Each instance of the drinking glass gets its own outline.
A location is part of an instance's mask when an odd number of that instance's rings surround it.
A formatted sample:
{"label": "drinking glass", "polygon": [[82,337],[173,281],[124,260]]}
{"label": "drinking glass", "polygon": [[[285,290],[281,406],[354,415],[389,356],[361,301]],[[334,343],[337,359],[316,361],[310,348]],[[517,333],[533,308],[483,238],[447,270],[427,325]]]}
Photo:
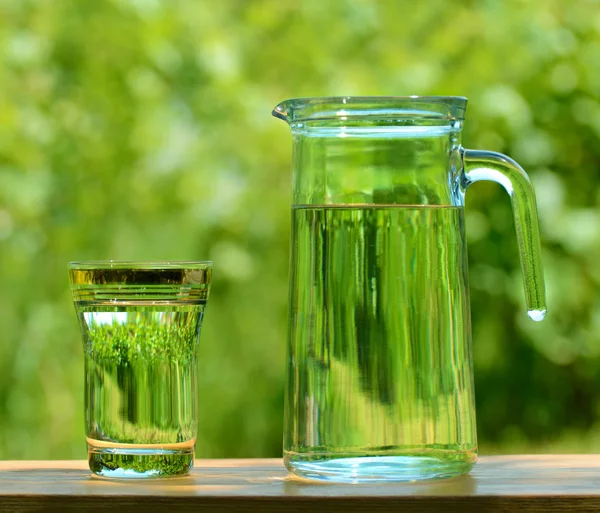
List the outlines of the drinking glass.
{"label": "drinking glass", "polygon": [[201,325],[209,292],[212,270],[212,262],[87,261],[69,263],[69,274],[72,294],[82,336],[85,368],[85,426],[90,470],[101,476],[142,478],[185,475],[193,466],[197,426],[197,351]]}

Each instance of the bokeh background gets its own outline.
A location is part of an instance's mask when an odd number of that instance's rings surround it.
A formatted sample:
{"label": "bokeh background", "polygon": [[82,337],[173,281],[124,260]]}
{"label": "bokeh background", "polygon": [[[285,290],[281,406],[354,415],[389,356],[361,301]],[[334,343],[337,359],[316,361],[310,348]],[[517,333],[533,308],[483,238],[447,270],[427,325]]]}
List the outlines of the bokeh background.
{"label": "bokeh background", "polygon": [[550,314],[543,323],[531,323],[525,312],[515,236],[508,197],[498,185],[475,184],[466,195],[478,422],[481,452],[600,452],[600,2],[589,0],[374,1],[272,0],[235,1],[183,0],[0,0],[0,459],[85,458],[83,430],[83,357],[67,279],[66,262],[81,259],[214,259],[214,283],[201,339],[199,396],[200,400],[199,457],[280,456],[286,336],[291,144],[288,128],[269,114],[282,99],[299,96],[445,94],[470,97],[463,145],[509,153],[527,169],[537,190]]}

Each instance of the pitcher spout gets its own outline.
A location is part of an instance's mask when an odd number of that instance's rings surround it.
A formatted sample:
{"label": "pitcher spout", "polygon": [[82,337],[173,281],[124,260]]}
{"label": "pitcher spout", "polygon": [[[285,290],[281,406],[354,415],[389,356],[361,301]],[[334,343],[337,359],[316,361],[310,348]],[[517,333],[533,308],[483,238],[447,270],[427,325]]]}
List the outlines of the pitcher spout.
{"label": "pitcher spout", "polygon": [[281,119],[285,121],[289,124],[290,120],[289,112],[290,102],[286,100],[277,105],[273,110],[272,115],[277,118]]}

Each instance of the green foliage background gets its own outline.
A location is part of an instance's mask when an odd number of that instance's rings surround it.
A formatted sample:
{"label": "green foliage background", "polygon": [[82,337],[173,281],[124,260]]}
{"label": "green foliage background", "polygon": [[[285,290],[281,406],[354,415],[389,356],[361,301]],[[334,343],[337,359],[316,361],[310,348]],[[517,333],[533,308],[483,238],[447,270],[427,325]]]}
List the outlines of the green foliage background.
{"label": "green foliage background", "polygon": [[84,458],[83,417],[83,355],[67,282],[66,262],[83,259],[214,259],[214,284],[207,310],[200,351],[200,424],[197,451],[199,457],[280,456],[286,327],[291,145],[287,126],[269,116],[274,104],[289,97],[339,95],[461,94],[471,99],[463,139],[465,146],[507,152],[527,169],[537,189],[550,313],[544,323],[534,324],[525,315],[515,238],[508,198],[498,186],[478,183],[468,190],[467,209],[478,420],[481,452],[600,451],[600,195],[598,187],[600,152],[600,2],[589,0],[373,1],[209,0],[0,0],[0,458]]}

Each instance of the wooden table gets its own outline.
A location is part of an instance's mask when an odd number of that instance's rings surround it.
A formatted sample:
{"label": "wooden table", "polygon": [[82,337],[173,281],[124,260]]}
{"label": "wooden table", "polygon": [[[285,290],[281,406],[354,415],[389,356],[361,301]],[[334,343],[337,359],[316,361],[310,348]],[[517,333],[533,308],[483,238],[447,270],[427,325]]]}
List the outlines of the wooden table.
{"label": "wooden table", "polygon": [[85,461],[0,461],[0,512],[81,512],[135,511],[176,513],[180,512],[235,511],[281,512],[312,511],[345,512],[360,511],[441,512],[452,511],[509,512],[600,511],[600,456],[589,455],[561,456],[507,456],[483,457],[469,475],[458,478],[421,483],[372,485],[326,484],[296,480],[289,477],[279,459],[232,460],[197,460],[191,476],[161,480],[141,481],[110,480],[92,477]]}

